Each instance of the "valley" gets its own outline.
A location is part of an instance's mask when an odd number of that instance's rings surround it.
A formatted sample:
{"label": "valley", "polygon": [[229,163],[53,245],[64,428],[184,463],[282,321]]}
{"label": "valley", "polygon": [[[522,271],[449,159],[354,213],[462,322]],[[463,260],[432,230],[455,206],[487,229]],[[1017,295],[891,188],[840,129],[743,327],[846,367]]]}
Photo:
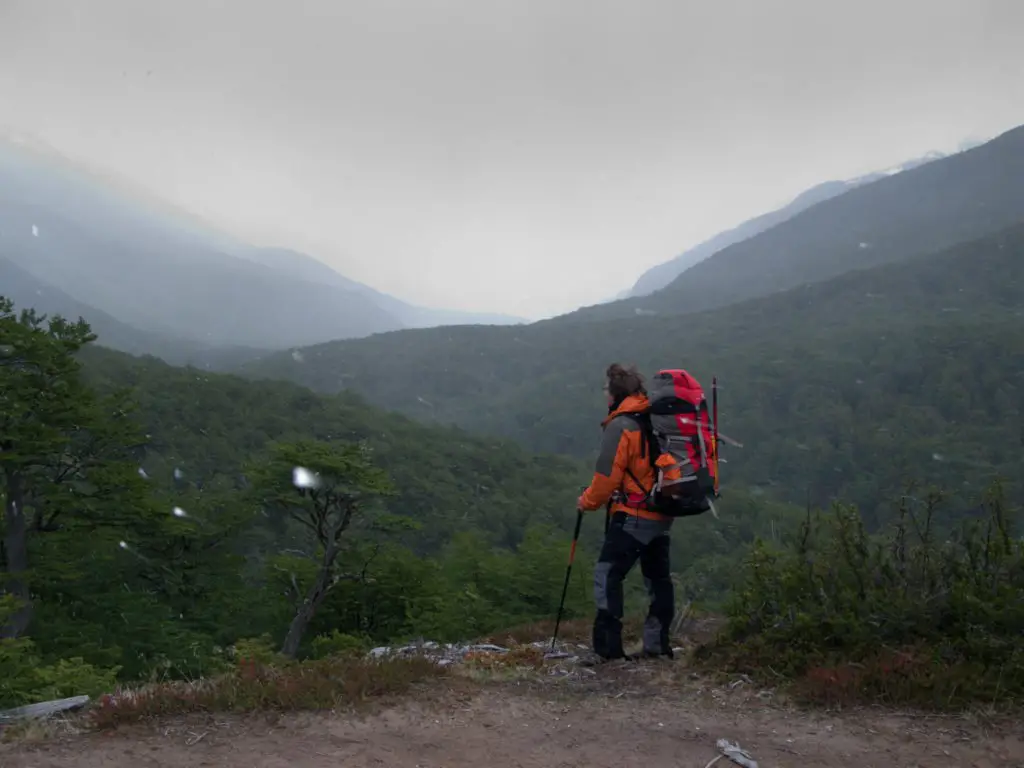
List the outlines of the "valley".
{"label": "valley", "polygon": [[[168,211],[146,209],[59,162],[5,147],[0,154],[0,492],[4,500],[0,634],[0,707],[84,693],[98,698],[75,727],[87,731],[132,727],[123,739],[54,742],[37,752],[0,751],[12,766],[58,764],[80,748],[84,765],[141,759],[164,765],[236,759],[239,737],[220,724],[186,750],[139,725],[128,692],[147,682],[160,723],[217,709],[256,744],[285,743],[279,761],[316,746],[305,765],[341,758],[413,764],[456,748],[416,702],[432,700],[481,755],[491,748],[493,728],[542,729],[545,737],[512,740],[521,765],[624,758],[603,738],[626,717],[622,740],[649,729],[652,759],[713,758],[712,720],[774,761],[796,754],[824,765],[870,765],[877,755],[864,734],[882,731],[886,759],[1009,760],[1021,746],[1007,735],[994,745],[946,712],[935,726],[967,736],[933,742],[912,722],[871,714],[828,722],[845,735],[837,755],[799,707],[882,705],[928,712],[985,708],[986,718],[1014,712],[1024,691],[1024,670],[1014,645],[1024,620],[1019,603],[1024,556],[1018,530],[1024,458],[1024,127],[976,147],[835,186],[814,187],[790,205],[697,246],[700,258],[649,292],[542,321],[418,308],[355,282],[301,251],[243,243]],[[548,636],[563,582],[577,496],[591,479],[606,406],[603,373],[611,361],[637,365],[646,376],[677,366],[721,387],[720,429],[743,446],[725,446],[719,513],[678,521],[670,543],[678,609],[692,619],[672,637],[681,652],[656,685],[675,696],[667,730],[629,714],[635,679],[603,668],[593,675],[611,691],[571,699],[589,718],[554,721],[585,734],[590,752],[553,724],[550,662],[511,643],[511,661],[452,682],[424,663],[378,660],[370,650],[391,643]],[[603,535],[600,511],[585,519],[564,605],[578,645],[588,644],[596,556]],[[354,711],[372,699],[388,737],[370,741],[339,720],[279,718],[282,710]],[[787,702],[767,708],[752,700],[707,719],[705,699],[737,680]],[[648,596],[638,573],[627,580],[627,634],[638,639]],[[694,639],[693,618],[712,618],[720,631]],[[201,680],[186,696],[176,684]]]}

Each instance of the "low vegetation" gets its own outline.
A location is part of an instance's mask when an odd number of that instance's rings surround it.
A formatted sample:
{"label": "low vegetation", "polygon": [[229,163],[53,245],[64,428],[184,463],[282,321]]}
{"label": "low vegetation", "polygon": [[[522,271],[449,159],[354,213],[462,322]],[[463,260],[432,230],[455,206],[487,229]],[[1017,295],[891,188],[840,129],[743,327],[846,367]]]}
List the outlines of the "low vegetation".
{"label": "low vegetation", "polygon": [[[336,709],[407,690],[447,673],[429,660],[367,658],[370,647],[422,638],[443,642],[482,638],[518,647],[504,662],[484,652],[468,659],[464,668],[482,674],[511,662],[532,671],[544,662],[527,643],[547,637],[564,576],[573,501],[589,469],[571,459],[531,455],[514,445],[443,427],[429,427],[371,408],[354,395],[320,396],[291,383],[246,381],[93,349],[89,325],[21,313],[0,300],[0,500],[4,501],[0,558],[0,708],[84,693],[96,698],[85,722],[104,727],[162,714],[215,710]],[[995,487],[977,510],[944,510],[937,496],[905,503],[873,526],[850,504],[815,513],[730,489],[722,500],[720,515],[679,522],[673,544],[680,600],[727,613],[722,637],[697,652],[697,661],[789,686],[807,700],[835,704],[871,701],[947,708],[981,702],[1014,706],[1024,692],[1022,547],[1012,503]],[[597,515],[587,520],[568,596],[563,638],[588,641],[593,556],[602,528]],[[630,578],[630,631],[637,636],[645,599],[638,572]]]}
{"label": "low vegetation", "polygon": [[167,681],[118,690],[101,696],[84,718],[86,725],[96,728],[108,728],[158,716],[218,712],[244,713],[261,711],[350,710],[384,697],[405,693],[415,686],[446,675],[446,668],[422,657],[371,659],[355,654],[342,654],[326,658],[297,661],[275,652],[265,638],[239,643],[232,664],[225,670],[195,681]]}
{"label": "low vegetation", "polygon": [[829,514],[810,514],[786,549],[758,544],[746,559],[742,582],[729,601],[727,630],[719,640],[698,653],[701,659],[777,683],[785,679],[804,699],[834,705],[860,701],[953,710],[981,702],[1006,708],[1018,705],[1024,697],[1024,603],[1024,543],[1017,529],[1018,511],[1010,509],[997,484],[971,519],[952,529],[938,524],[942,500],[934,494],[919,502],[905,496],[893,525],[875,535],[868,535],[858,510],[838,503]]}

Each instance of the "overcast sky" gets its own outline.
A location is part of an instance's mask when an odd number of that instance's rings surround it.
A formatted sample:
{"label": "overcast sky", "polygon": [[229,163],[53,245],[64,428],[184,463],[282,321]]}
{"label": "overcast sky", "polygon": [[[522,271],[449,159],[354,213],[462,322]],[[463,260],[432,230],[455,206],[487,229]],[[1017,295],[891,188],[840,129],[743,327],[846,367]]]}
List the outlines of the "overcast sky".
{"label": "overcast sky", "polygon": [[65,153],[137,183],[249,240],[303,249],[350,277],[422,305],[545,316],[601,300],[632,284],[641,272],[722,229],[782,204],[814,183],[882,168],[933,149],[952,150],[964,139],[987,138],[1024,122],[1024,3],[1019,0],[502,0],[0,0],[0,127],[32,135]]}

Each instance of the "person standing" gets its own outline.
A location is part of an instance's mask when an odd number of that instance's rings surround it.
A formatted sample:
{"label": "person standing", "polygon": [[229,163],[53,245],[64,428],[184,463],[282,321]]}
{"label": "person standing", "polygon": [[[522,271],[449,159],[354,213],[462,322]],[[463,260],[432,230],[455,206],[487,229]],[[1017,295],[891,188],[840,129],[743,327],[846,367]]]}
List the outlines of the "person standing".
{"label": "person standing", "polygon": [[622,621],[624,610],[623,581],[638,560],[650,601],[643,632],[643,655],[673,657],[669,633],[674,614],[674,588],[670,573],[670,530],[674,519],[648,509],[644,502],[657,479],[641,421],[650,406],[642,377],[636,370],[614,363],[607,368],[608,414],[602,422],[603,435],[592,481],[578,499],[577,509],[585,513],[607,506],[609,518],[605,537],[595,570],[594,585],[596,612],[593,628],[593,650],[603,661],[632,658],[625,653],[622,642]]}

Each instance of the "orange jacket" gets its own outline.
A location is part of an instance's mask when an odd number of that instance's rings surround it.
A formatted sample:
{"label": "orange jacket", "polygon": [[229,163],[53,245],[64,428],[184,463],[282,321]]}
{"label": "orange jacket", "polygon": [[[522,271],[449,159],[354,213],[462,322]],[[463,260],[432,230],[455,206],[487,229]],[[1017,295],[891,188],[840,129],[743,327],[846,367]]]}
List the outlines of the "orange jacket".
{"label": "orange jacket", "polygon": [[[647,446],[643,445],[644,436],[639,424],[633,419],[622,415],[628,413],[640,413],[650,405],[646,396],[639,394],[626,397],[614,412],[602,421],[604,432],[593,478],[590,485],[580,497],[580,507],[585,511],[597,510],[605,505],[616,491],[631,494],[645,494],[652,489],[656,481],[655,470],[651,467]],[[643,508],[628,507],[619,500],[611,504],[611,514],[621,511],[643,518],[662,521],[673,519]],[[659,464],[673,465],[671,458],[664,454],[659,459]],[[627,472],[627,468],[644,487],[640,488]]]}

